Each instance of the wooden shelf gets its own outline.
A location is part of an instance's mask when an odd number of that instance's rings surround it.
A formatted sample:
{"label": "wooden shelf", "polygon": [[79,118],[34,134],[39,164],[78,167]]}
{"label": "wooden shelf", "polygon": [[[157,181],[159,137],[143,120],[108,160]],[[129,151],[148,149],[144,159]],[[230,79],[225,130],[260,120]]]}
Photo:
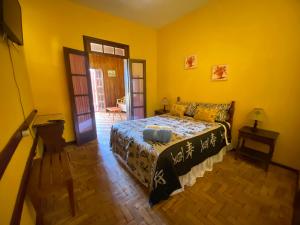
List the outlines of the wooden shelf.
{"label": "wooden shelf", "polygon": [[263,153],[265,152],[258,151],[254,149],[246,147],[242,147],[244,148],[241,148],[239,154],[246,156],[249,158],[265,162],[267,159],[268,161],[270,157],[268,153]]}

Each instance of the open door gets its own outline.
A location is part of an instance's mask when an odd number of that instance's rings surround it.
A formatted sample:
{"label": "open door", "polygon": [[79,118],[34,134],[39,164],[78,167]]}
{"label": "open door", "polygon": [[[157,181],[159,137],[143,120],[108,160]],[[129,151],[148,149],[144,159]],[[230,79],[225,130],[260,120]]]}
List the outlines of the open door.
{"label": "open door", "polygon": [[77,50],[64,47],[64,55],[66,67],[66,72],[68,83],[70,95],[71,104],[72,108],[73,120],[76,137],[76,141],[78,145],[80,145],[95,139],[97,138],[96,130],[94,109],[93,105],[92,90],[89,69],[87,56],[85,52]]}
{"label": "open door", "polygon": [[129,62],[130,81],[131,89],[130,87],[131,103],[131,119],[140,119],[146,117],[146,62],[145,60],[135,59],[130,59]]}

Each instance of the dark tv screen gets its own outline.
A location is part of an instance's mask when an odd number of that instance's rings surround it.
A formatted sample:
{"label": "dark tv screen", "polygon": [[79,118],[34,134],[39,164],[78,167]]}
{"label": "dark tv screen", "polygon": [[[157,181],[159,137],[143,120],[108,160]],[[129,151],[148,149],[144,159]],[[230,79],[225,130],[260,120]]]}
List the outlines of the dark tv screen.
{"label": "dark tv screen", "polygon": [[23,45],[23,41],[22,20],[22,16],[21,7],[18,1],[19,0],[0,0],[2,5],[2,19],[1,17],[2,28],[4,32],[10,40],[20,45]]}

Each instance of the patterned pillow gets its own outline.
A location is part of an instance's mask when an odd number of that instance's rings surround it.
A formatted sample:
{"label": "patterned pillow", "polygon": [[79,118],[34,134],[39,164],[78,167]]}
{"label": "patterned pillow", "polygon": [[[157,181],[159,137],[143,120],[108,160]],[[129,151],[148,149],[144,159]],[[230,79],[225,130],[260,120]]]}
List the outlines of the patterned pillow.
{"label": "patterned pillow", "polygon": [[197,103],[193,102],[191,104],[190,102],[187,106],[187,108],[185,112],[185,115],[190,116],[194,116],[196,111],[197,105]]}
{"label": "patterned pillow", "polygon": [[227,104],[222,104],[204,103],[199,103],[197,107],[197,109],[200,108],[215,109],[217,110],[217,114],[215,120],[221,121],[225,121],[229,119],[229,115],[228,112],[231,106],[231,103]]}
{"label": "patterned pillow", "polygon": [[186,105],[174,104],[173,104],[170,110],[170,114],[174,116],[176,116],[183,117],[187,106]]}
{"label": "patterned pillow", "polygon": [[194,116],[195,121],[196,120],[199,120],[209,122],[213,122],[215,121],[218,110],[217,109],[203,108],[197,108],[196,112]]}

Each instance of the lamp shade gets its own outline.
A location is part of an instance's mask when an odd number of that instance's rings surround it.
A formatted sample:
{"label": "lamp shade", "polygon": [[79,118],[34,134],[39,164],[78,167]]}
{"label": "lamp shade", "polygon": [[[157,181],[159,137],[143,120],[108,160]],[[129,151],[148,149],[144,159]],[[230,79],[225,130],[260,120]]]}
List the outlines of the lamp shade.
{"label": "lamp shade", "polygon": [[265,113],[263,109],[261,108],[255,108],[251,111],[250,115],[250,119],[258,121],[262,121],[260,122],[264,121],[266,116],[265,117]]}
{"label": "lamp shade", "polygon": [[165,97],[161,100],[161,104],[164,105],[168,105],[169,103],[168,99]]}

